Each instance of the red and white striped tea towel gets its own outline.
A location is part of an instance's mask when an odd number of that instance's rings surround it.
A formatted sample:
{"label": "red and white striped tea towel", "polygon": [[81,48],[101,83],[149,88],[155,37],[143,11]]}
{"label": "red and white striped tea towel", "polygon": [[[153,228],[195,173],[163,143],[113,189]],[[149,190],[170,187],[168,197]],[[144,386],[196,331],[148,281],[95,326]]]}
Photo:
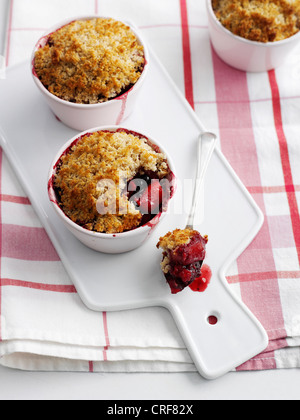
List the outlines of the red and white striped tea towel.
{"label": "red and white striped tea towel", "polygon": [[[34,42],[48,27],[67,17],[97,13],[131,20],[138,26],[202,121],[219,135],[221,149],[266,216],[264,226],[254,241],[232,266],[228,275],[229,284],[263,324],[269,335],[270,343],[267,351],[237,369],[252,370],[300,367],[300,221],[299,217],[300,197],[300,122],[300,46],[286,64],[278,70],[260,74],[247,74],[228,67],[213,52],[209,41],[204,0],[100,0],[11,0],[8,46],[6,60],[8,65],[29,59]],[[166,310],[157,308],[110,313],[97,313],[89,310],[82,304],[59,259],[8,164],[6,157],[1,152],[0,185],[0,252],[0,364],[15,368],[39,370],[101,371],[195,371],[194,366],[171,317]]]}

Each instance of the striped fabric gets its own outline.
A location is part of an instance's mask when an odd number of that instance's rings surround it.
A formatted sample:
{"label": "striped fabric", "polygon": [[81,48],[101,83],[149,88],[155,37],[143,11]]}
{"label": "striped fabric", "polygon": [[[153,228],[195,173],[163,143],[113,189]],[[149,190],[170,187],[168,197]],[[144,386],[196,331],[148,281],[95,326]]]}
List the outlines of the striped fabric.
{"label": "striped fabric", "polygon": [[[235,70],[223,63],[213,51],[209,40],[204,0],[11,0],[8,43],[6,62],[8,66],[29,59],[34,43],[46,29],[64,18],[97,13],[131,20],[137,25],[205,126],[218,134],[222,151],[264,213],[265,222],[257,237],[230,268],[227,278],[231,288],[246,304],[261,322],[270,336],[269,347],[264,353],[247,362],[236,370],[256,370],[300,367],[300,148],[299,144],[300,130],[299,118],[300,106],[300,46],[283,66],[269,73],[249,74]],[[194,366],[169,313],[161,308],[126,311],[122,313],[98,313],[90,311],[82,304],[55,251],[9,165],[2,151],[0,157],[0,363],[14,368],[38,370],[103,371],[195,371]]]}

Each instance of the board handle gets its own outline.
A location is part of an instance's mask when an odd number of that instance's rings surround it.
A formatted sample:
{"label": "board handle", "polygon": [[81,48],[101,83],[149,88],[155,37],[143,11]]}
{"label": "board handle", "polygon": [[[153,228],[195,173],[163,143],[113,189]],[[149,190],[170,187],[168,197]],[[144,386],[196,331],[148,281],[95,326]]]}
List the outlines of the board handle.
{"label": "board handle", "polygon": [[[215,279],[204,293],[193,292],[188,289],[172,297],[169,301],[169,309],[172,314],[190,354],[200,374],[207,379],[214,379],[234,369],[265,350],[268,344],[268,336],[259,322],[243,303],[232,293],[225,279]],[[185,292],[190,294],[188,299],[184,298]]]}

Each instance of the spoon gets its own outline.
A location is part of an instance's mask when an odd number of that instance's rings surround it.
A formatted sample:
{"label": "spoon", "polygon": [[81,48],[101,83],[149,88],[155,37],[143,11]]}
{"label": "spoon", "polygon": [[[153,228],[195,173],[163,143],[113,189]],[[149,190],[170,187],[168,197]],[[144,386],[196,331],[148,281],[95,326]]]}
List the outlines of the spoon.
{"label": "spoon", "polygon": [[[207,242],[207,237],[202,236],[198,231],[194,229],[196,211],[201,189],[207,168],[216,144],[216,135],[209,132],[204,132],[200,134],[198,141],[196,178],[195,183],[192,204],[185,229],[176,229],[172,232],[169,232],[164,238],[168,237],[166,246],[163,240],[158,243],[156,247],[160,247],[164,250],[163,257],[163,262],[166,267],[164,274],[173,294],[176,294],[191,284],[196,278],[200,278],[201,274],[200,270],[205,256],[205,245]],[[191,236],[189,236],[190,232],[186,232],[191,230]],[[168,245],[169,240],[172,245]],[[182,251],[178,252],[179,248]]]}
{"label": "spoon", "polygon": [[[11,0],[8,0],[6,6],[6,10],[2,19],[3,23],[2,28],[3,26],[2,35],[0,32],[0,79],[5,78],[6,59],[8,44],[8,38],[9,18],[11,6]],[[2,41],[1,43],[1,39],[2,37]]]}
{"label": "spoon", "polygon": [[196,182],[195,183],[193,197],[191,209],[189,214],[187,222],[186,229],[194,230],[194,223],[196,210],[200,195],[201,187],[202,187],[207,168],[215,147],[217,136],[210,132],[204,132],[200,134],[198,141],[197,160]]}

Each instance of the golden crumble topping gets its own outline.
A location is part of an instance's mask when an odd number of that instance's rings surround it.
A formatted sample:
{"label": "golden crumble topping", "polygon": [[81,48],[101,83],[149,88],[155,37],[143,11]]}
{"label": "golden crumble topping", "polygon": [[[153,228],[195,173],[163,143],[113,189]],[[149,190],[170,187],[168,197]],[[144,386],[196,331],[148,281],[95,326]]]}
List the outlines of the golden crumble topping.
{"label": "golden crumble topping", "polygon": [[300,4],[299,0],[212,0],[212,6],[217,18],[222,24],[226,28],[236,35],[253,41],[264,42],[270,42],[279,41],[290,37],[298,32],[300,28]]}
{"label": "golden crumble topping", "polygon": [[60,159],[57,165],[56,172],[53,182],[53,186],[56,192],[59,204],[66,215],[74,222],[90,230],[107,233],[118,233],[139,227],[142,215],[128,199],[126,192],[127,182],[138,174],[142,174],[148,171],[154,172],[160,180],[169,174],[169,168],[164,154],[157,151],[147,143],[147,139],[121,129],[115,132],[103,131],[87,134],[74,143]]}
{"label": "golden crumble topping", "polygon": [[157,245],[157,248],[161,248],[164,250],[169,250],[167,249],[173,250],[177,247],[184,244],[188,244],[189,243],[191,238],[196,234],[198,234],[198,232],[190,229],[175,229],[174,231],[170,232],[168,232],[165,236],[161,237]]}
{"label": "golden crumble topping", "polygon": [[50,34],[46,45],[36,51],[34,61],[34,68],[37,76],[45,87],[53,94],[64,100],[77,103],[92,104],[106,101],[117,96],[135,84],[139,78],[145,64],[144,49],[129,26],[110,18],[95,18],[88,20],[80,20],[74,21]]}

